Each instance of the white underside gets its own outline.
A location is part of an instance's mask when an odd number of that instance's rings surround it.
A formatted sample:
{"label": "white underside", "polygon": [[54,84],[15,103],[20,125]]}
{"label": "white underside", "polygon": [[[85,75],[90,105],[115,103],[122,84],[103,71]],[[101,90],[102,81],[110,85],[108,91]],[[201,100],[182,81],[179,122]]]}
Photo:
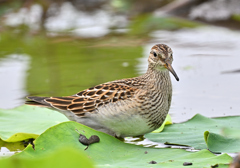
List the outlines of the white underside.
{"label": "white underside", "polygon": [[113,136],[121,137],[134,136],[143,135],[147,133],[152,131],[154,129],[150,129],[150,128],[147,124],[147,120],[142,118],[140,115],[136,115],[132,116],[128,115],[118,115],[105,117],[101,116],[100,118],[99,114],[91,114],[91,117],[84,118],[78,119],[78,122],[93,128],[99,131],[100,131],[104,132]]}
{"label": "white underside", "polygon": [[146,133],[150,132],[149,127],[147,124],[148,123],[146,119],[143,118],[139,115],[131,115],[133,116],[127,115],[129,116],[124,115],[114,116],[111,118],[106,119],[104,122],[100,122],[112,131],[114,132],[115,136],[120,137],[134,136],[143,135]]}
{"label": "white underside", "polygon": [[111,103],[109,103],[107,108],[103,106],[98,109],[98,112],[92,113],[87,113],[86,112],[85,117],[81,118],[76,116],[72,113],[68,111],[69,112],[63,112],[70,120],[74,120],[80,123],[88,126],[96,130],[104,132],[113,136],[122,137],[143,135],[150,132],[154,130],[154,129],[149,127],[147,119],[143,118],[140,114],[139,116],[138,108],[136,107],[131,108],[126,111],[124,107],[125,103],[118,107],[109,105]]}

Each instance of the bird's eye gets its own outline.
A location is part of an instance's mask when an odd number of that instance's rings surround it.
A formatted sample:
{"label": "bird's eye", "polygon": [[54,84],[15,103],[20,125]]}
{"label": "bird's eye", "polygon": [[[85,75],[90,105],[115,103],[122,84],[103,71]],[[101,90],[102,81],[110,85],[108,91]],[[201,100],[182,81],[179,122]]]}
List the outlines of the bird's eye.
{"label": "bird's eye", "polygon": [[154,57],[157,57],[157,55],[154,51],[153,53]]}

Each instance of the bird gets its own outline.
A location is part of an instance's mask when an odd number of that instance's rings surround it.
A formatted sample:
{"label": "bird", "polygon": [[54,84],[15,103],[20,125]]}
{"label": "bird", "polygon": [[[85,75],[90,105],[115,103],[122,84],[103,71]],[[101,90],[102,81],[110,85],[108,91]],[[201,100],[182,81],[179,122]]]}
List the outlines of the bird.
{"label": "bird", "polygon": [[148,68],[145,74],[137,77],[121,79],[112,81],[97,85],[79,92],[71,96],[55,97],[46,97],[28,96],[26,103],[27,105],[42,106],[52,108],[65,115],[68,119],[105,133],[118,138],[141,136],[147,133],[149,133],[158,128],[162,125],[169,111],[172,98],[172,85],[170,76],[170,72],[178,82],[179,78],[172,66],[173,58],[173,53],[171,48],[164,44],[156,44],[151,49],[148,59]]}

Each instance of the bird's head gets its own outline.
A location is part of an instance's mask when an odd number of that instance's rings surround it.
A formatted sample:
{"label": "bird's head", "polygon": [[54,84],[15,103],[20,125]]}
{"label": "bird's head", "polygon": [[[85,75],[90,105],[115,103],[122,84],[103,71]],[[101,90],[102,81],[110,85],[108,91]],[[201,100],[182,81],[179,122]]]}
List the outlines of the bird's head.
{"label": "bird's head", "polygon": [[176,79],[178,82],[179,80],[179,79],[176,73],[172,67],[173,57],[173,53],[171,49],[171,48],[164,44],[155,44],[151,49],[150,54],[148,59],[149,65],[150,67],[160,71],[169,70],[173,75]]}

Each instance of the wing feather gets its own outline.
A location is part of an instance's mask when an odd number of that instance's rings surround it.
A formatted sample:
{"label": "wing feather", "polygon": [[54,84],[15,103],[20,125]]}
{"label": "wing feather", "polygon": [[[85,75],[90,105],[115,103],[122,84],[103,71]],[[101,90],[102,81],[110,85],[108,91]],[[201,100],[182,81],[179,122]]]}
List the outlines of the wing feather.
{"label": "wing feather", "polygon": [[53,97],[45,98],[44,101],[53,107],[54,107],[61,110],[68,110],[72,112],[78,116],[83,116],[87,112],[93,112],[98,108],[109,103],[115,103],[115,102],[133,97],[137,89],[130,86],[121,84],[113,83],[108,83],[104,84],[98,85],[97,86],[90,88],[80,92],[73,96],[63,97]]}

